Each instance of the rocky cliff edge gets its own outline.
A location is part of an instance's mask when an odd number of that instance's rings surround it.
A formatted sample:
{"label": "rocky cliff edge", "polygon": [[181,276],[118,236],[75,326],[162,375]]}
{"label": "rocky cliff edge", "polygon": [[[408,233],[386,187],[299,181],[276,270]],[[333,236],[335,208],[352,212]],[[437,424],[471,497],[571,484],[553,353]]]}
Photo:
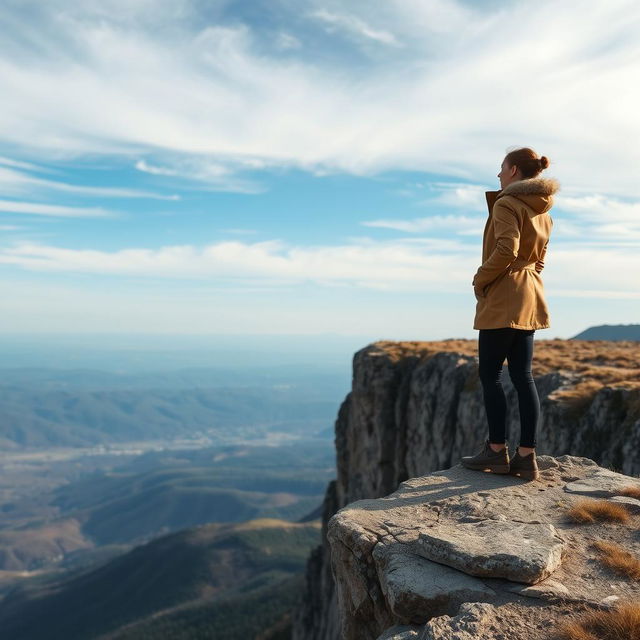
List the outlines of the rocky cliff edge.
{"label": "rocky cliff edge", "polygon": [[[337,478],[328,485],[323,507],[323,544],[312,552],[308,562],[304,594],[293,616],[293,640],[340,640],[341,634],[327,532],[328,520],[341,508],[357,500],[377,498],[390,494],[404,481],[454,466],[462,455],[474,454],[486,438],[486,419],[477,367],[477,342],[470,340],[450,340],[439,342],[404,342],[382,341],[367,346],[354,354],[352,387],[340,407],[335,425]],[[616,472],[634,476],[640,475],[640,343],[608,343],[600,341],[536,340],[534,373],[541,404],[537,454],[584,456]],[[511,445],[516,445],[519,432],[517,398],[505,366],[504,379],[508,402],[508,429]]]}
{"label": "rocky cliff edge", "polygon": [[[337,593],[337,603],[343,640],[506,640],[540,640],[549,638],[567,619],[593,609],[611,608],[622,602],[640,602],[640,580],[606,568],[596,542],[613,542],[640,559],[640,500],[618,495],[630,486],[640,493],[640,480],[600,467],[591,459],[566,455],[556,457],[538,456],[541,479],[531,483],[512,476],[468,470],[459,465],[402,482],[397,490],[386,497],[356,501],[343,508],[329,520],[327,532]],[[578,523],[567,514],[576,502],[587,500],[621,505],[628,515],[626,521]]]}

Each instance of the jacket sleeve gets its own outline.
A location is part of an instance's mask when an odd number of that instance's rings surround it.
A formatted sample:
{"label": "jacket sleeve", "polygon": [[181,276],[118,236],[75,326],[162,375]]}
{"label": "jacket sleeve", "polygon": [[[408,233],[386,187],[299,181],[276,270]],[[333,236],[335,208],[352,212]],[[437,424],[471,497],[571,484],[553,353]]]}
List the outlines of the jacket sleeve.
{"label": "jacket sleeve", "polygon": [[535,266],[535,270],[539,273],[543,270],[544,266],[544,261],[547,249],[548,244],[548,240],[544,246],[543,250],[542,250],[540,258],[536,261]]}
{"label": "jacket sleeve", "polygon": [[496,246],[491,254],[478,270],[473,281],[474,290],[478,295],[483,296],[483,289],[499,276],[517,258],[520,242],[520,229],[519,220],[515,212],[504,203],[498,201],[494,207],[492,216]]}

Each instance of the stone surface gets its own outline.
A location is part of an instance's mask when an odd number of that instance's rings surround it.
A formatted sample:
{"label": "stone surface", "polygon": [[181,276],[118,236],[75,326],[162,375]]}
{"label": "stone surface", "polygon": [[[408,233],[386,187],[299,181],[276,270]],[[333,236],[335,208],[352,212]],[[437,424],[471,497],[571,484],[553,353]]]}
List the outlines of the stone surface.
{"label": "stone surface", "polygon": [[426,625],[418,640],[477,640],[481,639],[486,640],[490,635],[490,627],[495,621],[497,613],[495,607],[489,604],[481,603],[466,603],[461,606],[458,614],[454,617],[446,616],[435,618]]}
{"label": "stone surface", "polygon": [[[394,493],[377,499],[356,501],[339,510],[330,520],[327,528],[343,640],[373,640],[393,625],[426,622],[425,630],[434,619],[444,616],[453,619],[464,602],[483,602],[496,607],[516,605],[530,607],[562,603],[568,612],[581,605],[601,606],[607,597],[640,598],[640,584],[632,580],[619,580],[603,565],[593,544],[596,539],[613,540],[640,556],[640,540],[636,534],[640,516],[632,516],[629,523],[576,525],[565,514],[583,495],[566,492],[567,478],[576,483],[590,477],[593,482],[602,477],[606,487],[610,475],[597,473],[601,469],[590,460],[573,456],[559,456],[545,470],[542,482],[527,482],[511,476],[472,471],[460,465],[404,481]],[[450,632],[463,634],[463,627],[482,629],[483,622],[466,617]],[[489,637],[500,638],[498,627]],[[523,621],[530,614],[522,612]]]}
{"label": "stone surface", "polygon": [[419,552],[429,559],[449,566],[474,576],[505,578],[514,581],[532,584],[545,579],[560,565],[565,544],[551,524],[535,524],[512,522],[506,527],[502,519],[488,520],[477,522],[436,525],[419,534]]}
{"label": "stone surface", "polygon": [[539,470],[542,471],[549,469],[555,469],[559,467],[559,463],[555,459],[553,456],[547,455],[537,455],[537,462]]}
{"label": "stone surface", "polygon": [[631,497],[625,496],[614,496],[610,498],[610,501],[624,506],[629,513],[636,514],[640,514],[640,500]]}
{"label": "stone surface", "polygon": [[392,612],[398,619],[410,622],[424,622],[432,617],[455,611],[463,601],[483,601],[495,596],[495,592],[481,581],[451,568],[430,561],[409,551],[404,545],[398,544],[387,545],[380,543],[372,550],[382,590]]}
{"label": "stone surface", "polygon": [[624,487],[632,486],[640,488],[640,479],[627,477],[628,476],[605,469],[597,468],[593,472],[578,480],[568,483],[565,487],[565,491],[592,497],[611,497]]}
{"label": "stone surface", "polygon": [[419,627],[403,625],[397,625],[386,631],[376,639],[379,640],[410,640],[412,639],[417,640],[418,636],[421,631]]}
{"label": "stone surface", "polygon": [[511,591],[520,595],[548,600],[560,598],[566,598],[570,596],[569,591],[566,586],[557,580],[548,579],[537,584],[528,586],[516,585],[510,588]]}

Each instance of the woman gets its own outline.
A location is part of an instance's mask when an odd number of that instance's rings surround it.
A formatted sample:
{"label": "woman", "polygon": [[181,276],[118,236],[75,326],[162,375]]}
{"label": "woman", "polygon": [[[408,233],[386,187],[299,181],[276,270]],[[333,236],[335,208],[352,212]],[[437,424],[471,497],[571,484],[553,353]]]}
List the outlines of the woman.
{"label": "woman", "polygon": [[[479,373],[482,385],[489,432],[482,451],[475,455],[462,457],[461,462],[466,468],[513,474],[527,479],[538,480],[539,474],[535,453],[537,427],[540,411],[539,400],[532,373],[534,330],[549,328],[549,315],[540,274],[544,266],[544,259],[553,222],[549,212],[553,204],[553,196],[559,189],[558,181],[537,177],[550,163],[545,156],[540,157],[530,148],[520,148],[506,154],[499,175],[501,191],[485,193],[490,213],[484,230],[482,262],[472,282],[477,301],[474,329],[479,329]],[[510,376],[517,391],[521,424],[520,445],[510,462],[506,438],[506,401],[501,382],[502,367],[506,357]]]}

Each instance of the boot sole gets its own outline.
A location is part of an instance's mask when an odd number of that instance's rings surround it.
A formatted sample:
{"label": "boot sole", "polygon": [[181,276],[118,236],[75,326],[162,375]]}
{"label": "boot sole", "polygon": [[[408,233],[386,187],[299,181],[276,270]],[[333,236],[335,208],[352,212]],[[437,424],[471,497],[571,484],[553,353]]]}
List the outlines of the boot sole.
{"label": "boot sole", "polygon": [[474,470],[485,471],[485,470],[501,474],[508,474],[510,470],[510,465],[488,465],[463,463],[462,462],[463,466],[469,469]]}
{"label": "boot sole", "polygon": [[538,471],[530,470],[523,470],[521,471],[510,471],[509,473],[514,476],[519,477],[523,479],[530,480],[538,480],[540,475]]}

